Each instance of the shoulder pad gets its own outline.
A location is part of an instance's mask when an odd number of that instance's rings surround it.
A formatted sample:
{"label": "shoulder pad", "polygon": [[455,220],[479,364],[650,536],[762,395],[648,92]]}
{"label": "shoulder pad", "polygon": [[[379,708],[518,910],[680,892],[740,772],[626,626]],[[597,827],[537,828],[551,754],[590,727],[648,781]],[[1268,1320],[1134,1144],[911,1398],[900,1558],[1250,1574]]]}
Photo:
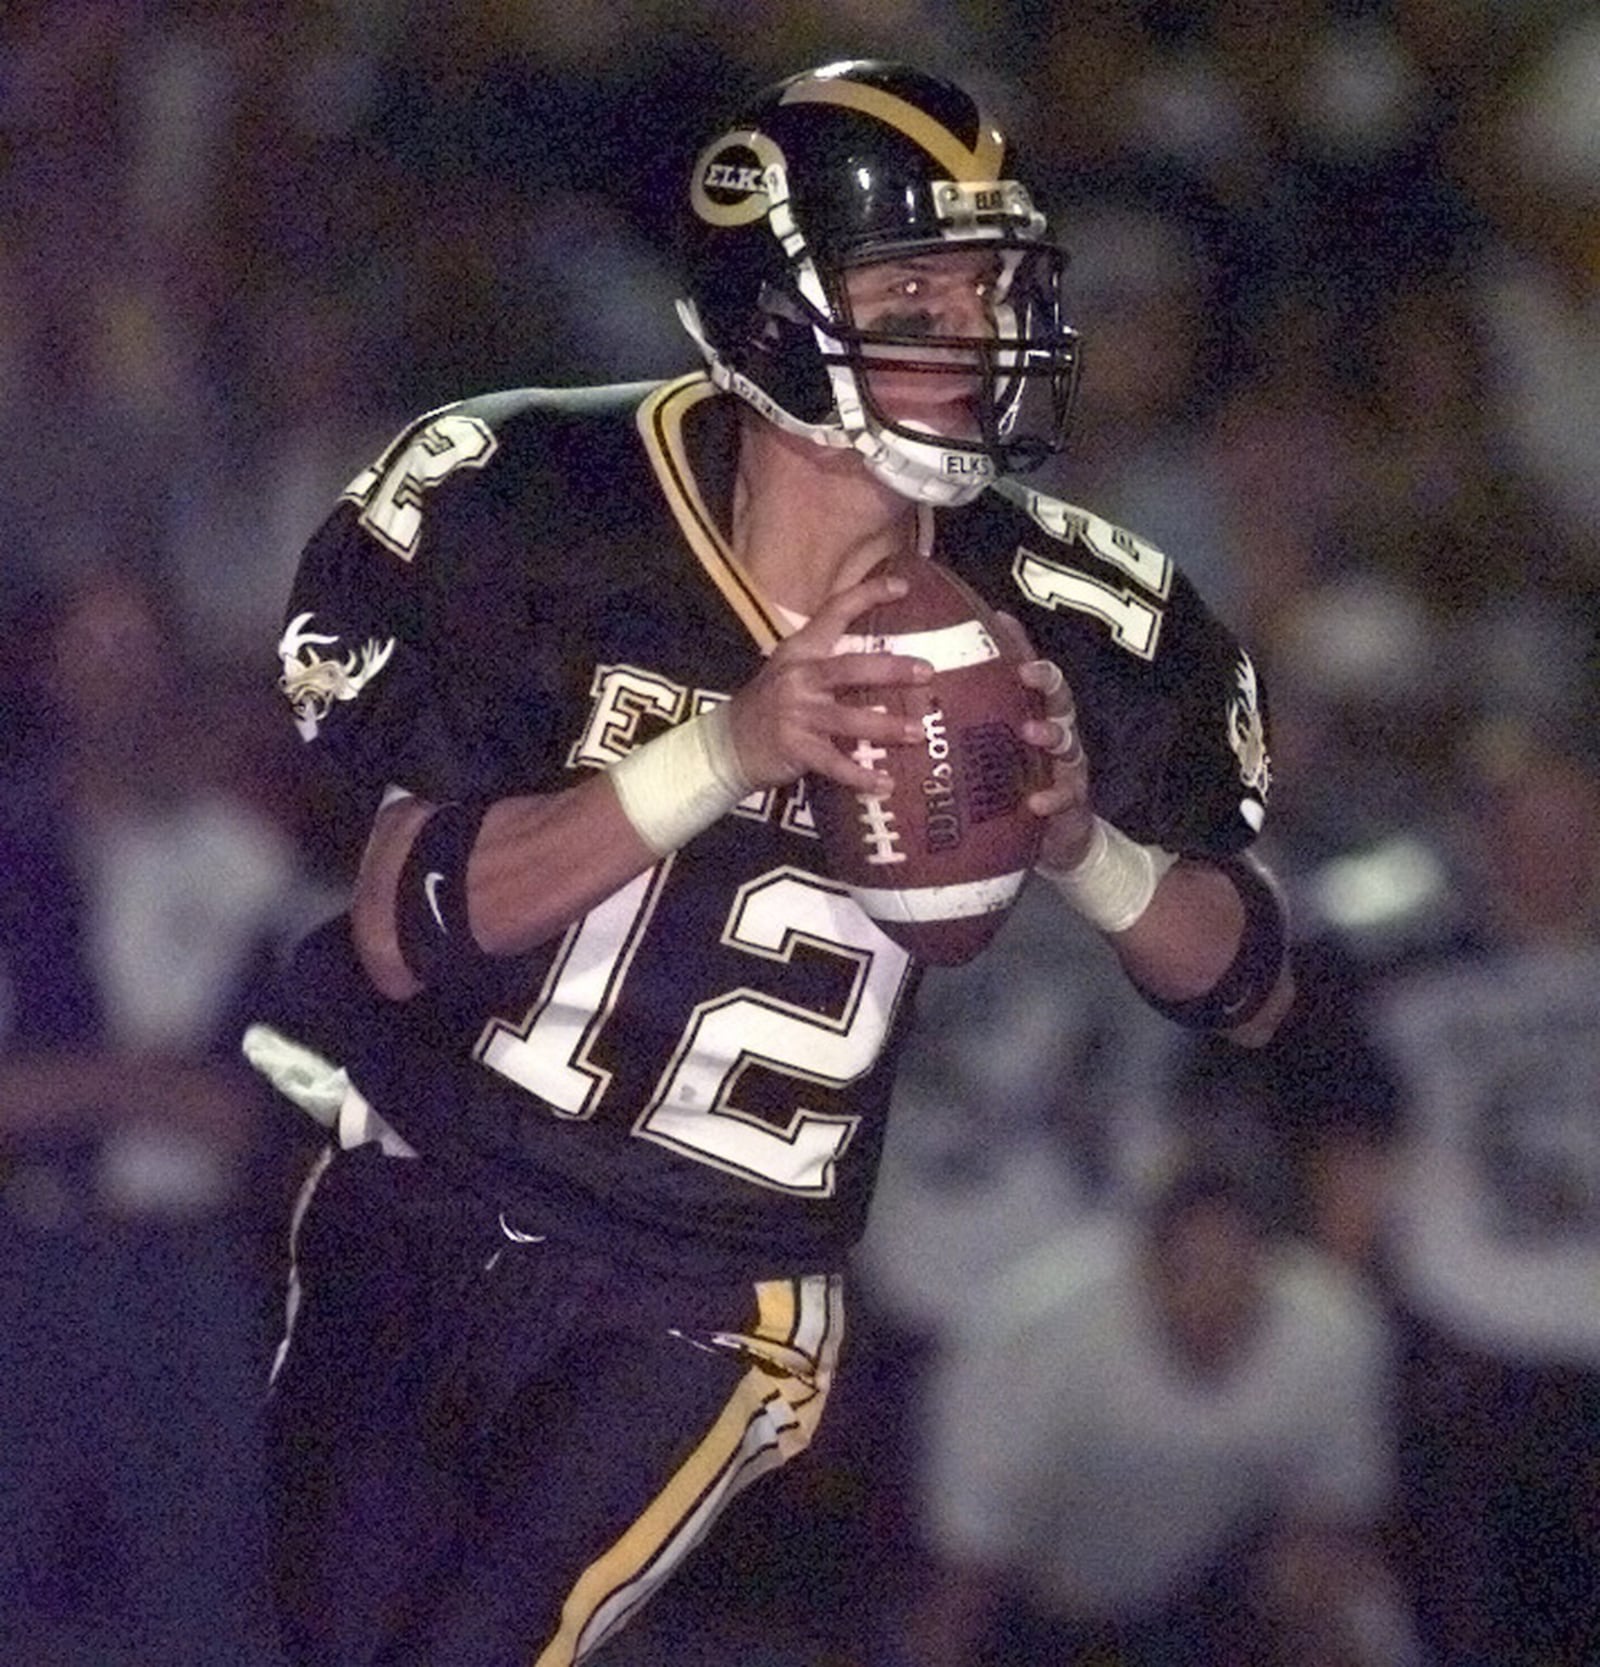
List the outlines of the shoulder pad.
{"label": "shoulder pad", "polygon": [[485,469],[507,444],[538,465],[545,455],[540,430],[546,439],[590,427],[600,429],[631,413],[659,383],[649,382],[576,389],[521,388],[479,395],[435,409],[414,420],[341,492],[340,501],[356,505],[358,525],[401,559],[409,562],[416,554],[422,531],[424,499],[454,477],[462,479]]}
{"label": "shoulder pad", "polygon": [[1176,851],[1223,855],[1246,847],[1261,830],[1271,778],[1264,699],[1253,662],[1230,629],[1211,612],[1175,562],[1154,544],[1083,508],[1005,478],[959,515],[967,517],[961,560],[986,572],[992,591],[1003,582],[1023,605],[1018,614],[1039,652],[1060,664],[1072,683],[1101,813],[1132,837]]}
{"label": "shoulder pad", "polygon": [[1006,479],[994,486],[993,493],[1012,506],[1059,545],[1073,547],[1130,573],[1149,589],[1159,588],[1155,581],[1172,566],[1168,558],[1151,542],[1087,509]]}

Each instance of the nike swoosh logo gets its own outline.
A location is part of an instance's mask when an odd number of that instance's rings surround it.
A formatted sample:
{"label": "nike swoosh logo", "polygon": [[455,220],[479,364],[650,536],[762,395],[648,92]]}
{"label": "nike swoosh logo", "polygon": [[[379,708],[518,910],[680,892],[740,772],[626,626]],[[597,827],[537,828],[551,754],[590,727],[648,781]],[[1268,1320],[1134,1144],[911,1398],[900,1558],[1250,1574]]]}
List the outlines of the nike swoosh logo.
{"label": "nike swoosh logo", "polygon": [[444,882],[444,875],[438,871],[430,871],[425,877],[423,882],[426,901],[442,933],[448,936],[449,930],[442,914],[437,895],[438,889]]}

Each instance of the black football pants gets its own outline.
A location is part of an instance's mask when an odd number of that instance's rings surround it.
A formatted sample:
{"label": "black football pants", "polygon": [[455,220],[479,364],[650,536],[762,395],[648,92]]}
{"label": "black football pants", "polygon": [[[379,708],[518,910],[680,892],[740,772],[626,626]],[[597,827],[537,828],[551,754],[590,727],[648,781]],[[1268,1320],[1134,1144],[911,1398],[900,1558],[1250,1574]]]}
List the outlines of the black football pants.
{"label": "black football pants", "polygon": [[369,1148],[335,1157],[316,1181],[296,1237],[297,1314],[269,1399],[266,1431],[274,1582],[287,1659],[298,1667],[570,1667],[617,1631],[679,1564],[739,1489],[808,1445],[826,1399],[843,1324],[838,1276],[737,1283],[649,1271],[506,1224],[488,1207],[441,1187],[424,1160],[388,1158]]}

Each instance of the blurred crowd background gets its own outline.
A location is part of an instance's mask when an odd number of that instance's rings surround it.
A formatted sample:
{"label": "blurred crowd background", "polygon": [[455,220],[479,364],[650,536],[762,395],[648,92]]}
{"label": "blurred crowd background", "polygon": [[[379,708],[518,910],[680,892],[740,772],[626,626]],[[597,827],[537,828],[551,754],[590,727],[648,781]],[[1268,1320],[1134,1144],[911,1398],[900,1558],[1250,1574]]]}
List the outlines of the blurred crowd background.
{"label": "blurred crowd background", "polygon": [[[853,1361],[816,1454],[748,1503],[614,1659],[790,1667],[1197,1661],[1248,1614],[1228,1667],[1580,1667],[1600,1661],[1600,14],[1571,0],[672,0],[260,0],[9,0],[0,21],[0,570],[0,1646],[21,1667],[272,1667],[259,1590],[252,1418],[278,1329],[287,1212],[316,1131],[243,1071],[235,1043],[251,984],[303,927],[339,905],[361,831],[299,779],[274,649],[297,550],[347,482],[414,413],[493,386],[637,379],[694,364],[673,317],[672,225],[687,159],[716,118],[780,75],[838,56],[896,55],[962,79],[1008,119],[1064,245],[1087,362],[1075,444],[1041,483],[1167,549],[1251,645],[1271,691],[1276,784],[1266,846],[1290,894],[1304,997],[1279,1045],[1245,1059],[1171,1033],[1127,995],[1102,950],[1031,896],[979,963],[932,979],[861,1269]],[[1280,1361],[1242,1321],[1283,1310]],[[1115,1381],[1066,1367],[1123,1352]]]}

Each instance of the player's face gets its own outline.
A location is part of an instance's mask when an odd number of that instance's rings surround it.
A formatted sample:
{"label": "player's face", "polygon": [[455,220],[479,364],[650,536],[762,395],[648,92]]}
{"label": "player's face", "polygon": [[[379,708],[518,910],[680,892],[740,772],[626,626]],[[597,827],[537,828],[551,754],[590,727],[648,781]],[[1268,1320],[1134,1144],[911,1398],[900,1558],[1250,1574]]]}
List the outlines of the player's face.
{"label": "player's face", "polygon": [[999,255],[994,250],[973,248],[910,256],[854,268],[845,273],[846,297],[853,326],[898,340],[864,347],[865,356],[879,366],[868,373],[868,387],[874,402],[892,419],[917,421],[941,433],[975,439],[980,433],[975,407],[982,380],[977,356],[969,348],[938,346],[941,341],[984,339],[993,336],[992,307],[1002,270]]}

